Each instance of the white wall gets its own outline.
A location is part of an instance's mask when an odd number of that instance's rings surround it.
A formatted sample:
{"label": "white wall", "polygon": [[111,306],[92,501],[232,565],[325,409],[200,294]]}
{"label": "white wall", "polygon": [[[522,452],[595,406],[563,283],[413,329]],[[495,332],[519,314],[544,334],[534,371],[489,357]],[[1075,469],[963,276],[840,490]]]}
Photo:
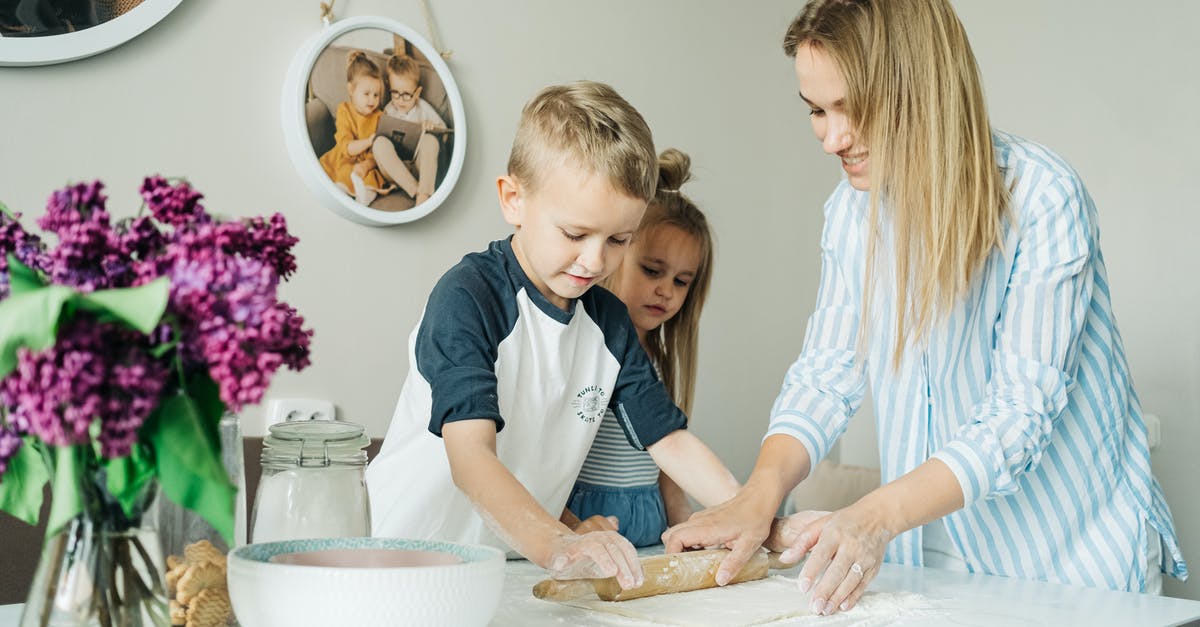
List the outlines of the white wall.
{"label": "white wall", "polygon": [[[440,34],[454,55],[449,63],[464,96],[471,133],[466,164],[457,188],[443,207],[418,223],[386,229],[354,225],[316,204],[287,159],[278,117],[283,72],[303,41],[319,28],[317,1],[188,2],[137,40],[101,56],[60,66],[0,69],[0,200],[34,218],[50,191],[69,181],[101,178],[110,185],[110,210],[119,217],[136,211],[136,187],[146,173],[187,176],[206,195],[209,208],[233,216],[282,211],[298,237],[299,272],[284,292],[316,329],[312,368],[276,378],[270,397],[309,396],[332,399],[343,418],[360,422],[382,436],[407,367],[403,344],[435,279],[462,256],[507,233],[494,199],[494,177],[502,172],[521,105],[542,85],[582,78],[608,81],[644,113],[660,147],[677,146],[693,154],[697,180],[685,188],[707,211],[719,237],[716,276],[705,319],[695,428],[743,479],[748,474],[783,372],[798,351],[816,289],[821,202],[838,178],[838,167],[812,140],[787,58],[780,51],[781,34],[801,2],[688,0],[577,2],[546,0],[498,3],[445,0],[433,3]],[[1200,438],[1200,282],[1192,275],[1200,265],[1195,239],[1200,223],[1188,187],[1200,128],[1183,109],[1200,100],[1193,64],[1200,50],[1190,26],[1200,20],[1200,5],[1164,0],[1139,6],[1140,15],[1082,0],[957,2],[983,68],[996,126],[1047,143],[1078,167],[1101,209],[1103,238],[1118,315],[1144,406],[1163,417],[1164,444],[1154,457],[1195,569],[1200,567],[1200,511],[1188,482],[1198,473],[1194,449]],[[337,4],[339,15],[384,15],[425,31],[418,3],[356,0]],[[842,460],[875,464],[874,437],[868,413],[855,420],[840,449]],[[1200,599],[1200,584],[1167,585],[1171,593]],[[249,431],[261,430],[261,410],[244,411]]]}

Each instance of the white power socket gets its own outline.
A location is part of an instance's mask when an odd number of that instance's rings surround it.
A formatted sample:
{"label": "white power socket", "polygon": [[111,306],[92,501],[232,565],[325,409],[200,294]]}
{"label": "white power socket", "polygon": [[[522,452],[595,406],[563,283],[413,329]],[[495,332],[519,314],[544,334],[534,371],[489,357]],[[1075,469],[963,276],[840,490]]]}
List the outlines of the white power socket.
{"label": "white power socket", "polygon": [[265,427],[289,420],[304,420],[317,419],[332,420],[336,419],[336,413],[334,405],[331,401],[323,399],[299,398],[270,399],[267,404],[266,421]]}
{"label": "white power socket", "polygon": [[1162,442],[1161,425],[1161,420],[1157,415],[1153,414],[1145,413],[1143,417],[1147,430],[1148,445],[1150,450],[1154,450],[1158,448]]}

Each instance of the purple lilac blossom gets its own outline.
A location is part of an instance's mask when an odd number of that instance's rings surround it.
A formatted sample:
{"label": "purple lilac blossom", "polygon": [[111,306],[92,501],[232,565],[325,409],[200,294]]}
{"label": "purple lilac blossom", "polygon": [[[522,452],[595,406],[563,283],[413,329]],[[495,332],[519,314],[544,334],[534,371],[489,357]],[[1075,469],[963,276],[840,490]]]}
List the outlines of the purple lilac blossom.
{"label": "purple lilac blossom", "polygon": [[197,192],[185,181],[173,186],[162,176],[155,175],[144,179],[139,191],[155,219],[163,223],[178,227],[195,223],[206,223],[212,220],[199,202],[203,195]]}
{"label": "purple lilac blossom", "polygon": [[103,324],[81,316],[62,327],[55,345],[43,351],[19,350],[17,368],[0,383],[0,402],[10,409],[8,424],[16,433],[28,433],[55,447],[88,443],[90,425],[99,420],[102,456],[112,458],[128,455],[140,426],[157,405],[170,373],[168,365],[155,360],[146,348],[146,338],[139,333],[117,324]]}
{"label": "purple lilac blossom", "polygon": [[5,425],[0,425],[0,481],[7,470],[9,461],[15,456],[22,444],[22,440],[16,431]]}

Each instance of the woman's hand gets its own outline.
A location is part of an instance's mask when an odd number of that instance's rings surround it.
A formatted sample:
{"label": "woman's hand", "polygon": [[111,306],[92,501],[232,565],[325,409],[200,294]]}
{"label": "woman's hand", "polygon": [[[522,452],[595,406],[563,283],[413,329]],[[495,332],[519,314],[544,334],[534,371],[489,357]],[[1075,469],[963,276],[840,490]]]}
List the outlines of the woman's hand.
{"label": "woman's hand", "polygon": [[560,536],[551,551],[549,562],[545,565],[552,579],[577,579],[615,577],[622,589],[637,587],[643,583],[644,575],[635,549],[629,541],[614,531],[595,531],[577,535],[573,534]]}
{"label": "woman's hand", "polygon": [[777,543],[774,548],[785,548],[781,561],[794,562],[807,551],[808,558],[798,578],[799,589],[805,593],[811,588],[812,612],[825,615],[853,608],[879,570],[888,543],[896,534],[889,523],[887,513],[875,500],[865,498],[852,505],[826,516],[820,516],[797,528],[794,523],[810,512],[803,512],[776,524],[772,536]]}
{"label": "woman's hand", "polygon": [[667,553],[681,552],[686,549],[724,547],[732,551],[722,562],[716,575],[716,583],[723,586],[736,575],[760,547],[770,532],[775,507],[758,498],[752,493],[743,491],[724,503],[695,513],[685,522],[667,530],[662,537]]}

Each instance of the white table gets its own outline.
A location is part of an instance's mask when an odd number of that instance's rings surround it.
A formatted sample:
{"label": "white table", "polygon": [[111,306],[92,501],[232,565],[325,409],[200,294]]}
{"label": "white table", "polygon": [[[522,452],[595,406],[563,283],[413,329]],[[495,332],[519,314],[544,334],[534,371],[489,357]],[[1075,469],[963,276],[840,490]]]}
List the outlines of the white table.
{"label": "white table", "polygon": [[[938,612],[891,622],[898,625],[962,626],[981,627],[1022,625],[1035,626],[1085,625],[1089,627],[1144,627],[1176,625],[1200,619],[1200,602],[1181,599],[1034,582],[982,575],[971,575],[933,569],[921,569],[885,564],[871,587],[872,591],[887,592],[909,591],[930,597]],[[526,561],[514,561],[508,563],[503,599],[491,625],[495,627],[538,627],[588,624],[630,627],[638,623],[626,618],[614,617],[533,598],[529,591],[535,583],[545,577],[545,572]],[[814,624],[823,627],[834,627],[852,622],[835,616],[822,618],[806,617],[771,624]],[[21,605],[0,605],[0,627],[17,627],[20,618]],[[774,573],[794,578],[798,570],[793,570]]]}
{"label": "white table", "polygon": [[[824,627],[852,624],[991,627],[1085,625],[1089,627],[1143,627],[1177,625],[1200,619],[1200,601],[1036,582],[1007,578],[885,564],[870,587],[873,592],[914,592],[929,598],[934,611],[898,620],[853,620],[848,616],[806,617],[776,622],[770,625],[816,625]],[[532,627],[574,625],[605,625],[629,627],[646,623],[535,599],[530,592],[533,585],[545,577],[545,572],[527,561],[509,561],[501,605],[491,623],[492,627]],[[773,573],[795,579],[799,568]],[[796,590],[797,603],[803,604],[808,599]]]}

